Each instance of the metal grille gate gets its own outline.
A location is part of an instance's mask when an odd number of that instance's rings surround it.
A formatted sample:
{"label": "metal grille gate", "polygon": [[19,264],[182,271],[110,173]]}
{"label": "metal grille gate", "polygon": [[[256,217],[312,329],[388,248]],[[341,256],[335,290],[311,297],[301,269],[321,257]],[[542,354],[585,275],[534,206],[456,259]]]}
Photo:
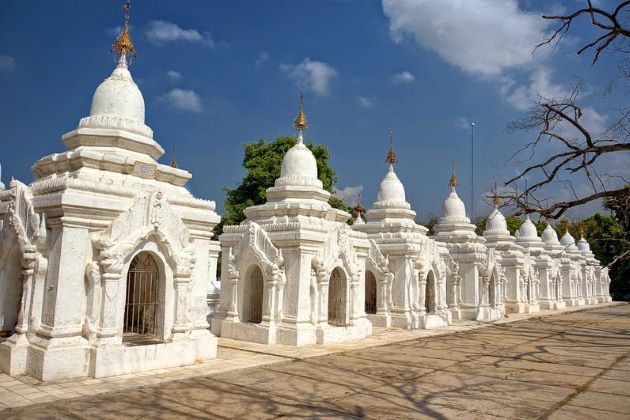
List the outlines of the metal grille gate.
{"label": "metal grille gate", "polygon": [[434,275],[432,271],[430,271],[427,277],[425,288],[425,308],[426,312],[430,314],[435,312],[434,291],[435,285]]}
{"label": "metal grille gate", "polygon": [[256,323],[261,323],[262,319],[263,288],[263,273],[257,266],[250,276],[248,292],[249,297],[247,317],[247,322]]}
{"label": "metal grille gate", "polygon": [[150,254],[143,252],[135,256],[130,265],[127,277],[127,288],[124,321],[123,341],[137,341],[149,339],[156,340],[158,333],[157,328],[159,271],[156,262]]}
{"label": "metal grille gate", "polygon": [[328,310],[328,324],[341,326],[346,325],[345,314],[345,280],[342,273],[339,269],[335,269],[332,273],[329,283]]}
{"label": "metal grille gate", "polygon": [[376,314],[377,310],[377,290],[376,279],[374,275],[371,271],[366,271],[365,284],[365,312],[368,314]]}

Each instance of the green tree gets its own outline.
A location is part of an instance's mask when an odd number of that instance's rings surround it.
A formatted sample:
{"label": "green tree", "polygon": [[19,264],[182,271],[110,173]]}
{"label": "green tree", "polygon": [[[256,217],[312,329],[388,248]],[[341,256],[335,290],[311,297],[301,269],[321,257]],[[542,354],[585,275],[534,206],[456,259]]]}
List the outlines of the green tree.
{"label": "green tree", "polygon": [[[272,187],[275,181],[280,175],[282,160],[287,151],[296,144],[296,139],[292,137],[279,137],[275,141],[267,143],[262,139],[244,145],[244,154],[243,165],[247,172],[241,183],[234,188],[224,188],[226,195],[224,206],[226,211],[221,223],[215,230],[217,236],[221,233],[224,225],[231,225],[238,224],[245,219],[244,211],[246,207],[266,203],[266,189]],[[319,179],[322,181],[324,189],[332,192],[333,185],[336,181],[336,174],[329,164],[330,155],[326,145],[306,144],[316,158]],[[331,197],[329,203],[333,207],[348,211],[346,203],[338,197]]]}
{"label": "green tree", "polygon": [[519,216],[511,215],[507,217],[506,218],[507,227],[511,235],[515,235],[516,231],[518,231],[523,222]]}

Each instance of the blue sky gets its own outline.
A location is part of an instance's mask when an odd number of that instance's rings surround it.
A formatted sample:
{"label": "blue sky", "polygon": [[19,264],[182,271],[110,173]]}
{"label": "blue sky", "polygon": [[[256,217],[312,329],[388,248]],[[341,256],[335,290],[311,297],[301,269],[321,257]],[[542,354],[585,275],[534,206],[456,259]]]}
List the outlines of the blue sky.
{"label": "blue sky", "polygon": [[[131,33],[138,55],[130,69],[145,98],[147,124],[153,128],[156,140],[169,152],[160,160],[169,163],[171,146],[176,145],[178,165],[194,174],[188,188],[197,196],[216,200],[221,212],[225,186],[235,186],[245,174],[241,166],[243,144],[261,138],[268,140],[293,133],[291,125],[298,106],[298,90],[303,87],[310,126],[305,139],[328,145],[338,177],[337,187],[351,197],[361,188],[364,206],[372,202],[385,171],[388,132],[392,129],[399,160],[396,171],[406,187],[407,198],[422,219],[439,214],[448,189],[451,161],[455,159],[461,183],[460,195],[470,204],[470,121],[476,121],[475,196],[478,213],[484,213],[480,195],[515,173],[515,164],[506,162],[510,155],[527,140],[526,134],[507,134],[506,124],[522,115],[537,94],[563,94],[579,79],[585,82],[587,117],[595,130],[603,127],[611,120],[608,114],[616,98],[604,95],[604,88],[616,72],[614,58],[605,54],[597,65],[591,66],[592,53],[576,56],[577,47],[594,35],[588,24],[576,25],[569,38],[555,48],[532,52],[532,47],[551,29],[539,16],[544,12],[567,10],[580,5],[580,1],[408,0],[369,1],[365,0],[207,1],[165,2],[134,0],[131,13]],[[56,2],[27,0],[0,2],[0,159],[5,184],[10,176],[31,182],[30,166],[43,155],[64,151],[60,135],[75,128],[80,118],[88,114],[92,94],[99,83],[111,73],[115,62],[110,49],[122,20],[122,1],[89,0]],[[593,205],[574,214],[580,216],[593,211]]]}

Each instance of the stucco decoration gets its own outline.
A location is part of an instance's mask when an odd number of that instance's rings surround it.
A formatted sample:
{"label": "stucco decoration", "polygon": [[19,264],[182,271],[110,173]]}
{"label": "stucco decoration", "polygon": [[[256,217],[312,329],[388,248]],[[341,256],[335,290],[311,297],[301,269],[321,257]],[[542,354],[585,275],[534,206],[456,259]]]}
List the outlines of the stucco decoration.
{"label": "stucco decoration", "polygon": [[[41,216],[34,210],[32,193],[28,186],[17,180],[12,180],[9,185],[9,189],[3,192],[8,200],[8,207],[0,228],[0,261],[4,260],[11,248],[17,245],[21,258],[21,284],[20,303],[15,330],[19,335],[28,332],[29,321],[33,321],[36,325],[38,321],[35,316],[31,320],[29,316],[33,297],[32,293],[36,277],[44,277],[47,261],[40,251],[46,244],[47,239],[46,220],[45,216]],[[12,283],[13,279],[8,278],[0,278],[0,282],[6,282],[6,287],[15,287]],[[0,269],[0,277],[3,277]],[[15,238],[16,243],[11,238]]]}
{"label": "stucco decoration", "polygon": [[162,192],[157,191],[152,193],[139,196],[128,211],[116,218],[111,224],[94,242],[96,247],[99,251],[99,261],[104,273],[104,277],[113,276],[120,276],[128,258],[141,242],[153,237],[156,242],[163,246],[172,261],[175,277],[184,278],[190,277],[194,264],[194,253],[190,238],[190,232],[179,216],[172,211]]}
{"label": "stucco decoration", "polygon": [[329,232],[321,249],[312,260],[313,267],[321,281],[327,281],[335,267],[340,266],[344,267],[353,280],[360,275],[362,270],[360,268],[352,245],[348,239],[348,235],[349,227],[341,225],[333,229]]}
{"label": "stucco decoration", "polygon": [[392,296],[392,290],[394,274],[390,272],[389,265],[390,263],[389,256],[384,256],[376,243],[373,239],[369,239],[370,246],[366,260],[366,269],[373,272],[377,281],[377,313],[386,313],[389,309],[393,307]]}

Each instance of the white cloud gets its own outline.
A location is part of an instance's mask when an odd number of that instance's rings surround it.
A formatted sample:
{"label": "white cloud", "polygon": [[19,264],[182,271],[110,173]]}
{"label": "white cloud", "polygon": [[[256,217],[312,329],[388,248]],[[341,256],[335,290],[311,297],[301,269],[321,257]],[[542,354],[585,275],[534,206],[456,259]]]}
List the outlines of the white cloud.
{"label": "white cloud", "polygon": [[571,92],[567,86],[554,83],[551,80],[552,71],[546,67],[542,66],[534,70],[530,75],[530,84],[518,87],[510,91],[509,87],[514,85],[513,81],[506,82],[509,84],[502,89],[505,96],[505,100],[514,107],[520,110],[525,110],[531,107],[537,103],[541,97],[549,99],[552,98],[564,98],[569,96]]}
{"label": "white cloud", "polygon": [[257,56],[255,63],[256,66],[258,66],[268,61],[270,55],[269,54],[267,51],[260,51]]}
{"label": "white cloud", "polygon": [[359,196],[364,188],[362,184],[357,186],[350,186],[340,189],[335,189],[334,194],[339,197],[343,199],[350,206],[354,206],[357,202]]}
{"label": "white cloud", "polygon": [[166,74],[167,76],[172,82],[176,83],[180,82],[183,78],[182,74],[178,72],[173,70],[169,70]]}
{"label": "white cloud", "polygon": [[14,71],[16,67],[16,62],[15,58],[9,55],[4,55],[0,54],[0,73],[9,73]]}
{"label": "white cloud", "polygon": [[211,48],[215,48],[216,44],[212,36],[209,32],[204,32],[202,33],[195,29],[184,29],[174,23],[161,20],[154,20],[149,23],[146,32],[148,39],[153,42],[158,44],[168,42],[180,41],[203,44]]}
{"label": "white cloud", "polygon": [[361,107],[366,108],[370,108],[374,106],[374,99],[369,97],[361,96],[357,96],[356,98],[357,104]]}
{"label": "white cloud", "polygon": [[166,104],[172,108],[184,111],[199,113],[203,111],[203,109],[199,95],[194,90],[185,90],[176,88],[162,96],[158,97],[158,101]]}
{"label": "white cloud", "polygon": [[280,70],[299,87],[303,87],[312,91],[319,96],[326,96],[329,92],[331,79],[335,77],[338,73],[333,67],[326,63],[318,61],[311,60],[307,57],[302,60],[299,64],[284,64],[280,65]]}
{"label": "white cloud", "polygon": [[499,75],[506,69],[513,68],[532,63],[532,47],[544,39],[545,31],[549,24],[536,13],[526,12],[520,9],[516,0],[450,0],[383,0],[384,13],[390,20],[390,33],[395,42],[400,42],[407,36],[411,36],[417,44],[433,51],[446,61],[472,74],[487,76]]}
{"label": "white cloud", "polygon": [[[390,20],[390,32],[394,42],[400,42],[408,36],[420,46],[436,53],[445,61],[469,74],[497,83],[500,95],[507,103],[520,110],[525,110],[536,104],[540,96],[547,98],[566,97],[570,92],[568,85],[558,84],[553,81],[553,72],[547,60],[550,49],[542,49],[533,54],[534,47],[548,36],[549,21],[541,18],[541,12],[528,12],[520,9],[518,0],[383,0],[384,13]],[[527,82],[519,82],[524,74]]]}
{"label": "white cloud", "polygon": [[393,75],[390,79],[391,83],[396,85],[400,84],[409,83],[415,81],[415,77],[411,72],[407,71],[404,71]]}

